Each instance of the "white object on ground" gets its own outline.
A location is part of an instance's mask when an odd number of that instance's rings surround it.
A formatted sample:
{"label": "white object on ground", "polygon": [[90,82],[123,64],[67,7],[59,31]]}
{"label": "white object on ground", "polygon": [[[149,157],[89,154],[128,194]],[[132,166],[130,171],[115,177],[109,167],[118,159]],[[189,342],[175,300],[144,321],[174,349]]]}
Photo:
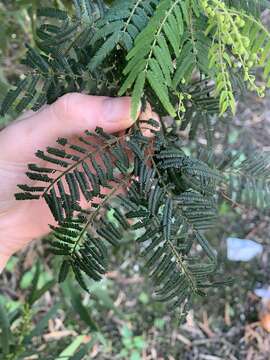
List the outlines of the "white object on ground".
{"label": "white object on ground", "polygon": [[229,237],[229,238],[226,239],[227,245],[227,258],[232,261],[248,261],[255,257],[257,255],[261,254],[263,250],[263,249],[262,245],[252,240]]}
{"label": "white object on ground", "polygon": [[270,300],[270,287],[266,288],[258,288],[254,290],[254,292],[257,296],[262,298],[265,299]]}

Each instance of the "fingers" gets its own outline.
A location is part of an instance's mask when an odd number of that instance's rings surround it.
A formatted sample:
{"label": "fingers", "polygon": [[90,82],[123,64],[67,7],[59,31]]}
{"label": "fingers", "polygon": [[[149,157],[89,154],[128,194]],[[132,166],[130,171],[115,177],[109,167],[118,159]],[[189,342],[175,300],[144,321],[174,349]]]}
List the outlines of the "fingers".
{"label": "fingers", "polygon": [[15,122],[0,132],[0,137],[1,149],[0,160],[23,162],[31,160],[36,150],[44,148],[50,144],[53,144],[58,137],[69,137],[73,135],[79,134],[86,130],[94,130],[97,126],[101,127],[107,132],[116,132],[130,127],[133,123],[130,114],[131,100],[129,97],[115,98],[91,96],[83,94],[72,93],[63,96],[53,104],[44,108],[39,112],[22,119],[21,121]]}

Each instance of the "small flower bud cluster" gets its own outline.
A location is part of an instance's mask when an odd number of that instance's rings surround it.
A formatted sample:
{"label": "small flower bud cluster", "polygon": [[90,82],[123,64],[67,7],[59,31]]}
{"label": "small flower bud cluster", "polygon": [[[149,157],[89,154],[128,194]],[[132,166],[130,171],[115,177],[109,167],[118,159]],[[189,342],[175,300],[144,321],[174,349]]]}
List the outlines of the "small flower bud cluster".
{"label": "small flower bud cluster", "polygon": [[[259,65],[259,55],[253,52],[252,51],[249,37],[243,31],[246,24],[245,18],[242,13],[234,9],[229,8],[220,0],[200,0],[205,13],[209,20],[208,33],[212,32],[214,39],[212,47],[210,50],[210,57],[216,69],[223,72],[223,81],[230,81],[230,76],[225,75],[224,72],[229,73],[229,69],[237,68],[239,71],[239,67],[243,72],[243,78],[247,85],[248,89],[252,91],[256,91],[260,96],[264,96],[265,86],[257,86],[255,76],[251,74],[251,70],[255,67]],[[228,83],[225,87],[227,91],[231,91],[231,85]],[[224,64],[217,66],[218,61],[220,61]],[[220,54],[220,50],[225,53]],[[225,104],[222,109],[226,108]],[[219,46],[215,45],[219,42]],[[217,58],[215,62],[214,56]]]}
{"label": "small flower bud cluster", "polygon": [[[183,92],[177,92],[176,95],[178,98],[178,103],[177,112],[179,120],[182,120],[183,116],[186,111],[186,107],[185,104],[189,99],[190,101],[192,97],[189,93]],[[184,82],[181,83],[184,84]]]}

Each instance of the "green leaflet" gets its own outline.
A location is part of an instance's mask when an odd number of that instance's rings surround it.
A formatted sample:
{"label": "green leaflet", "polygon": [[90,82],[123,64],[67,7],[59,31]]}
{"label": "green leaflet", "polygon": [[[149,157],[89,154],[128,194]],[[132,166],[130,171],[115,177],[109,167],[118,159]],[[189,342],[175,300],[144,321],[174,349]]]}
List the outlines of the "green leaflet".
{"label": "green leaflet", "polygon": [[170,101],[168,91],[166,87],[161,83],[160,82],[158,78],[153,71],[149,71],[147,74],[147,78],[152,88],[156,93],[165,109],[166,109],[171,116],[175,116],[176,114],[175,110]]}
{"label": "green leaflet", "polygon": [[132,99],[132,102],[131,115],[133,119],[136,119],[138,111],[139,107],[140,109],[141,97],[142,93],[144,88],[146,79],[145,73],[144,71],[140,73],[140,74],[136,80],[134,87]]}
{"label": "green leaflet", "polygon": [[64,282],[66,280],[68,273],[70,269],[70,263],[66,260],[64,260],[61,266],[59,271],[59,275],[58,279],[59,283]]}
{"label": "green leaflet", "polygon": [[68,15],[67,14],[66,12],[59,9],[46,7],[42,7],[44,8],[39,8],[37,11],[37,16],[42,17],[47,17],[56,18],[62,20],[66,20]]}
{"label": "green leaflet", "polygon": [[195,232],[195,236],[198,242],[206,253],[207,255],[210,259],[215,261],[216,257],[216,255],[208,242],[204,236],[198,232]]}
{"label": "green leaflet", "polygon": [[173,204],[172,199],[168,197],[166,201],[164,210],[163,219],[163,231],[164,237],[166,241],[170,240],[171,234],[172,216],[172,208]]}

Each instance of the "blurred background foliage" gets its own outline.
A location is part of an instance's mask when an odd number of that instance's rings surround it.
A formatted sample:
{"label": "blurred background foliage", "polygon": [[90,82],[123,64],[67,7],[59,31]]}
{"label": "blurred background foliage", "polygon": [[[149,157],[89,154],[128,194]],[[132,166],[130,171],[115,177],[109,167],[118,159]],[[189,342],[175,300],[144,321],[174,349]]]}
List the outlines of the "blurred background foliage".
{"label": "blurred background foliage", "polygon": [[[0,279],[0,358],[4,360],[27,359],[57,359],[110,359],[153,360],[204,359],[209,360],[230,359],[267,360],[270,356],[270,336],[260,314],[268,314],[268,305],[254,294],[254,287],[270,286],[270,269],[269,212],[261,213],[233,205],[224,201],[220,206],[221,220],[218,227],[210,234],[212,241],[220,250],[220,258],[227,275],[234,280],[231,286],[209,291],[208,297],[195,300],[194,310],[180,323],[180,313],[168,313],[164,305],[153,301],[148,283],[140,276],[141,265],[139,257],[131,257],[129,249],[133,239],[127,239],[125,245],[120,249],[121,255],[113,252],[111,270],[106,279],[97,284],[89,283],[91,295],[85,293],[70,279],[60,286],[54,281],[59,265],[46,251],[46,240],[36,242],[16,256],[12,257]],[[0,0],[0,102],[7,89],[23,74],[24,68],[19,62],[25,52],[24,43],[35,43],[34,32],[36,25],[36,8],[41,2],[37,0]],[[223,123],[213,124],[215,131],[215,148],[218,153],[228,146],[246,151],[252,151],[259,147],[269,151],[270,129],[270,102],[269,95],[263,100],[251,95],[241,101],[236,118]],[[263,245],[264,251],[259,257],[247,263],[227,261],[225,239],[229,236],[254,239]],[[62,8],[65,4],[72,11],[71,0],[43,0],[41,4]],[[195,145],[189,142],[187,134],[183,133],[188,151],[193,151]],[[0,119],[0,128],[13,119]],[[270,18],[269,13],[264,13],[265,20]],[[119,263],[118,258],[125,258],[124,262]]]}

